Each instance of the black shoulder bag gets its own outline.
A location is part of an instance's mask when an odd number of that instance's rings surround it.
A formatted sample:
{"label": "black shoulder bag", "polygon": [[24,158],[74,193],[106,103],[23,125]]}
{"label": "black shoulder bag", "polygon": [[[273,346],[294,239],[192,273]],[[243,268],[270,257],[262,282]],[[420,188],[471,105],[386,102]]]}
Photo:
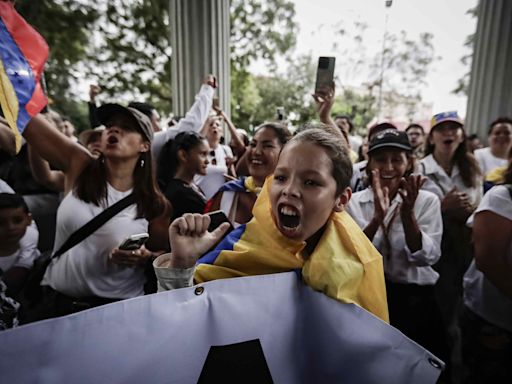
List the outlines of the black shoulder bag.
{"label": "black shoulder bag", "polygon": [[135,203],[135,195],[132,193],[112,205],[71,234],[69,237],[51,257],[46,257],[42,256],[35,260],[28,276],[22,293],[29,303],[34,304],[42,298],[42,291],[41,282],[48,266],[52,260],[59,257],[64,253],[85,239],[118,213],[129,206]]}

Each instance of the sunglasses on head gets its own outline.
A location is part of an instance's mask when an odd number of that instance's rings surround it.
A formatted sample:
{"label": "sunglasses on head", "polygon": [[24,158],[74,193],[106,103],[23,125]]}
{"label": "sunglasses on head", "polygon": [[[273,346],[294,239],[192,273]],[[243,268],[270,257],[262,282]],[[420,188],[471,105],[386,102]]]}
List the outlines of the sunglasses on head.
{"label": "sunglasses on head", "polygon": [[212,165],[217,165],[216,155],[214,150],[211,150],[209,153],[210,157],[212,157],[211,161],[210,161]]}

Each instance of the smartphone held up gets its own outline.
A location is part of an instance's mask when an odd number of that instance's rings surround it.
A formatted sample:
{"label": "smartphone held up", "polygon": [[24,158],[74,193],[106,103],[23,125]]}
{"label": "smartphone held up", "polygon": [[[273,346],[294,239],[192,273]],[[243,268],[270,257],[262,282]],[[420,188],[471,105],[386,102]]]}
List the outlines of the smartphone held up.
{"label": "smartphone held up", "polygon": [[331,88],[334,80],[335,57],[323,57],[319,57],[316,80],[315,89],[315,94],[320,94],[327,88]]}

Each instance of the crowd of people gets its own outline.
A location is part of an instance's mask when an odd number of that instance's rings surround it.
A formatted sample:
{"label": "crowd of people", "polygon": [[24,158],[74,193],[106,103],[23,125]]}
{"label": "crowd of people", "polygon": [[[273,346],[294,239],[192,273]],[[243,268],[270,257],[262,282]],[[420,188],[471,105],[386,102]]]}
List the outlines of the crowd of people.
{"label": "crowd of people", "polygon": [[[434,114],[429,128],[413,122],[404,132],[388,121],[372,125],[364,137],[358,136],[349,116],[331,116],[334,88],[326,88],[314,95],[320,122],[294,129],[282,121],[265,122],[250,133],[238,130],[213,99],[218,79],[208,74],[186,116],[163,130],[155,107],[143,102],[96,105],[99,87],[91,86],[89,108],[91,128],[75,136],[73,123],[51,108],[33,118],[25,129],[23,148],[15,155],[13,135],[4,118],[0,116],[0,328],[64,315],[125,299],[216,279],[299,270],[304,283],[343,303],[355,303],[390,324],[446,362],[441,382],[510,382],[512,354],[512,119],[499,117],[488,126],[488,147],[475,149],[456,111]],[[41,293],[35,298],[27,293],[36,266],[42,268]],[[224,213],[226,221],[213,229],[210,213]],[[148,233],[136,246],[125,246],[127,237]],[[223,141],[226,130],[232,140]]]}

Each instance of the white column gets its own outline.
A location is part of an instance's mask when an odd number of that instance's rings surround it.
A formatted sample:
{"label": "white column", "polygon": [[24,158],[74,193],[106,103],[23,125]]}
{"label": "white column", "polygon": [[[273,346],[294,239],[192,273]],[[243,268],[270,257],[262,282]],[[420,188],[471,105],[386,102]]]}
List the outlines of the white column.
{"label": "white column", "polygon": [[481,138],[487,137],[487,129],[490,122],[500,116],[512,116],[512,0],[480,0],[478,12],[478,20],[473,57],[467,110],[466,125],[470,133],[478,133]]}
{"label": "white column", "polygon": [[173,107],[173,112],[179,116],[183,116],[190,107],[205,75],[209,73],[216,75],[219,83],[218,94],[221,108],[230,116],[230,58],[229,37],[230,33],[229,12],[229,0],[170,0],[170,22],[172,51],[171,66],[171,76]]}

